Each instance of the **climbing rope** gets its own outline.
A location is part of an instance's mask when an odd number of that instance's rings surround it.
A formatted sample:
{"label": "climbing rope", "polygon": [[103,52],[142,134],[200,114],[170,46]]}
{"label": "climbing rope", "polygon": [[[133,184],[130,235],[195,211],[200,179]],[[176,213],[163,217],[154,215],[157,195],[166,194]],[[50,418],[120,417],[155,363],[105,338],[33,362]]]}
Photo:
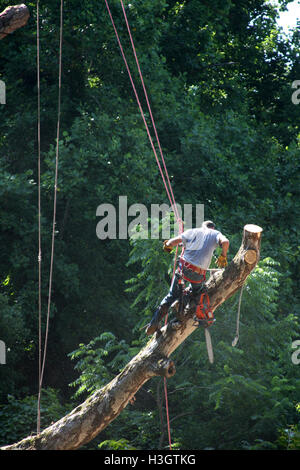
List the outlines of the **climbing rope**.
{"label": "climbing rope", "polygon": [[[120,0],[121,5],[130,40],[137,67],[145,96],[148,109],[158,146],[166,177],[164,175],[149,129],[140,101],[132,76],[115,24],[107,0],[105,0],[106,7],[115,33],[116,37],[129,77],[134,93],[138,105],[147,133],[161,176],[172,208],[174,212],[179,228],[179,233],[182,233],[183,229],[183,223],[179,216],[178,211],[166,165],[159,139],[149,100],[142,74],[135,47],[129,24],[123,2],[124,1]],[[170,428],[170,424],[168,407],[167,388],[166,380],[164,377],[164,385],[167,419],[169,443],[170,450],[172,449]],[[178,251],[178,245],[176,251],[173,270],[172,282],[175,274]],[[167,315],[164,322],[167,323]]]}
{"label": "climbing rope", "polygon": [[39,342],[39,346],[38,377],[38,395],[37,418],[37,434],[41,433],[40,432],[40,394],[41,372],[41,357],[42,353],[41,338],[41,277],[42,259],[41,236],[41,146],[40,123],[40,47],[39,28],[40,30],[39,21],[39,0],[37,0],[37,91],[38,111],[37,128],[38,150],[38,322]]}
{"label": "climbing rope", "polygon": [[235,347],[238,342],[239,338],[239,332],[240,316],[241,304],[243,292],[244,286],[246,284],[243,284],[241,289],[240,292],[238,306],[237,318],[236,323],[236,333],[235,337],[232,342],[232,346]]}
{"label": "climbing rope", "polygon": [[154,145],[144,113],[132,76],[124,51],[123,47],[118,34],[117,29],[110,10],[109,5],[107,0],[105,0],[106,7],[113,27],[120,50],[122,57],[126,67],[133,90],[147,133],[159,170],[170,202],[172,208],[176,217],[177,223],[180,225],[181,220],[179,216],[171,185],[160,144],[154,120],[144,82],[135,49],[129,25],[123,3],[121,0],[121,5],[123,9],[124,16],[126,20],[126,23],[137,64],[143,86],[144,91],[150,115],[160,151],[163,164],[166,174],[166,179],[165,177]]}
{"label": "climbing rope", "polygon": [[[59,147],[60,128],[61,108],[61,93],[62,71],[62,50],[63,28],[63,0],[60,0],[60,24],[59,47],[59,62],[58,85],[58,104],[57,119],[56,142],[55,171],[53,210],[52,230],[51,251],[48,296],[47,316],[43,356],[43,360],[41,364],[41,297],[41,285],[39,279],[39,369],[38,404],[37,433],[40,434],[40,404],[44,372],[46,359],[48,339],[51,304],[53,272],[56,224],[57,189],[58,177]],[[39,78],[40,74],[39,67],[39,51],[40,47],[39,40],[39,9],[37,7],[37,25],[38,37],[37,41],[38,59],[37,58],[38,71],[38,148],[39,196],[39,241],[41,238],[40,215],[40,160],[40,82]],[[39,247],[39,256],[38,260],[39,264],[39,271],[41,266],[41,258],[40,245]]]}
{"label": "climbing rope", "polygon": [[148,96],[144,82],[143,77],[140,66],[132,36],[125,9],[124,5],[122,0],[120,2],[122,7],[123,13],[127,28],[133,52],[139,73],[140,78],[147,104],[148,109],[157,142],[163,164],[168,183],[168,186],[172,197],[172,201],[171,205],[173,208],[177,221],[180,221],[180,219],[177,208],[174,195],[170,181],[165,161],[160,142],[158,134],[152,112]]}

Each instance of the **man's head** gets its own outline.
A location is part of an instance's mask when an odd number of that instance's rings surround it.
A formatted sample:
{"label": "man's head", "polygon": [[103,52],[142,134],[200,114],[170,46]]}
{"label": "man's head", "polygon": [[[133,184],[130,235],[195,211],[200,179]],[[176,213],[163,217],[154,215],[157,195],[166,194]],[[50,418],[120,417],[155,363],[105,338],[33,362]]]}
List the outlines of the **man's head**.
{"label": "man's head", "polygon": [[204,221],[202,225],[202,228],[215,229],[215,225],[214,222],[213,222],[209,220],[208,221]]}

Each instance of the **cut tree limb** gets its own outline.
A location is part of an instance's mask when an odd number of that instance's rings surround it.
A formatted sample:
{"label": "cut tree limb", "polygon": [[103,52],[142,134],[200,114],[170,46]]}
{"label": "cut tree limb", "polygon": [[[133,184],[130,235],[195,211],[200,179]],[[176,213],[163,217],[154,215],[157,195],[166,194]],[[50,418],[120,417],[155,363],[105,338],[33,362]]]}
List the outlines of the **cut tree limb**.
{"label": "cut tree limb", "polygon": [[16,30],[26,25],[30,15],[27,6],[24,4],[19,4],[21,5],[9,6],[0,14],[0,39],[2,39]]}
{"label": "cut tree limb", "polygon": [[[122,372],[108,384],[96,392],[67,415],[44,430],[38,435],[28,437],[15,444],[2,447],[1,450],[71,450],[79,448],[93,439],[118,416],[131,400],[144,383],[154,376],[172,377],[175,372],[175,365],[169,357],[184,340],[197,329],[192,314],[185,314],[181,322],[171,321],[152,337],[147,344],[127,365]],[[236,292],[244,283],[259,260],[262,229],[255,225],[245,225],[241,247],[235,257],[224,270],[213,273],[206,283],[207,291],[213,311]]]}

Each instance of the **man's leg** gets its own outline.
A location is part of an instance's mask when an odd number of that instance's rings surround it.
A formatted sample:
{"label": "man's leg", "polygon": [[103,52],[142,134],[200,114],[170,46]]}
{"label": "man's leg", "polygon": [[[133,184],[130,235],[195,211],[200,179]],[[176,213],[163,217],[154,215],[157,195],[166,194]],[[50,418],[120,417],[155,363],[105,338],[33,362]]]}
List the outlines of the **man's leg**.
{"label": "man's leg", "polygon": [[[193,280],[195,281],[194,283],[191,279],[191,292],[188,303],[187,308],[189,312],[193,312],[196,311],[197,305],[199,303],[200,297],[203,292],[205,279],[205,275],[193,273]],[[189,273],[189,278],[191,277]]]}
{"label": "man's leg", "polygon": [[146,330],[146,335],[151,335],[159,329],[159,323],[167,313],[169,308],[173,303],[180,295],[180,290],[181,288],[178,283],[180,275],[176,272],[168,294],[162,301],[154,313],[153,317],[152,317],[151,321]]}
{"label": "man's leg", "polygon": [[200,296],[203,292],[204,289],[205,275],[200,275],[199,280],[201,279],[201,282],[199,283],[192,283],[192,297],[197,301],[201,300],[200,299]]}

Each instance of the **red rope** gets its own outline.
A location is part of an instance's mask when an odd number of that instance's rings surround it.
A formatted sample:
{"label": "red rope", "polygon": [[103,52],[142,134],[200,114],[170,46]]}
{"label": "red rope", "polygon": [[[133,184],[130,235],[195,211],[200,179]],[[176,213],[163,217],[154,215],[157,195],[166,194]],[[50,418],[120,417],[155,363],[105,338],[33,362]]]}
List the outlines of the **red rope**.
{"label": "red rope", "polygon": [[152,112],[147,93],[138,59],[130,28],[125,10],[124,5],[122,0],[120,0],[126,24],[130,39],[139,74],[141,81],[148,108],[155,135],[159,149],[161,157],[165,171],[169,186],[172,197],[173,205],[173,209],[177,220],[180,220],[176,204],[174,195],[170,181],[166,165],[157,131]]}
{"label": "red rope", "polygon": [[[154,153],[159,170],[171,205],[173,209],[177,222],[179,225],[179,233],[183,233],[183,223],[179,215],[166,165],[159,139],[147,93],[137,55],[124,6],[122,0],[120,0],[126,24],[138,70],[147,104],[152,124],[159,149],[168,184],[166,182],[157,154],[144,114],[139,98],[124,52],[110,9],[107,0],[105,2],[110,18],[116,37],[131,83],[136,99],[148,136],[152,149]],[[169,444],[170,450],[172,450],[169,413],[168,404],[167,385],[165,377],[164,380],[164,385],[166,408],[168,432]],[[175,275],[176,266],[178,251],[178,247],[177,245],[173,269],[172,282]],[[167,322],[167,316],[166,314],[165,325]]]}
{"label": "red rope", "polygon": [[[105,0],[106,5],[111,21],[116,37],[121,53],[123,59],[125,64],[136,99],[139,108],[147,133],[152,149],[155,156],[158,167],[166,190],[171,206],[175,209],[174,212],[177,219],[179,222],[179,216],[178,218],[176,203],[174,207],[174,205],[170,192],[172,193],[171,185],[169,185],[170,191],[169,190],[162,170],[152,138],[149,129],[147,122],[144,115],[143,109],[141,105],[137,91],[133,80],[129,66],[127,62],[125,54],[117,31],[110,9],[107,0]],[[165,163],[164,165],[165,169],[166,169]],[[169,183],[169,177],[167,177]],[[166,172],[167,175],[167,169]]]}
{"label": "red rope", "polygon": [[167,381],[165,377],[164,379],[164,385],[165,399],[166,407],[167,423],[168,433],[169,445],[169,449],[172,450],[172,443],[171,439],[170,422],[169,415],[168,402],[168,398],[167,385]]}

